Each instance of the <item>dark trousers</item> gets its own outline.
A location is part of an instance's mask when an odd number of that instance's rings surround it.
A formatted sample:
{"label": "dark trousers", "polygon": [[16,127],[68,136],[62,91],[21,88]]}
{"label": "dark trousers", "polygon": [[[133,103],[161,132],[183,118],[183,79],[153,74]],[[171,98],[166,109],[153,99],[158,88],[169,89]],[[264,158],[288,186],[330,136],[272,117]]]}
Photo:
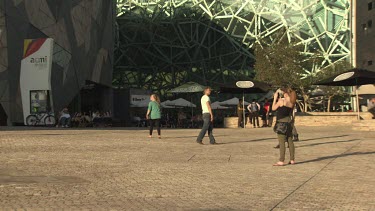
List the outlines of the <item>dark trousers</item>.
{"label": "dark trousers", "polygon": [[273,124],[273,116],[272,115],[268,115],[267,122],[268,120],[268,125],[270,128]]}
{"label": "dark trousers", "polygon": [[255,126],[259,127],[259,112],[252,112],[251,118],[252,116],[252,121],[254,128]]}
{"label": "dark trousers", "polygon": [[59,124],[62,126],[70,126],[71,120],[71,118],[61,117],[59,121]]}
{"label": "dark trousers", "polygon": [[149,120],[150,126],[150,135],[154,134],[153,133],[154,126],[156,126],[159,137],[161,135],[160,120],[161,119],[151,119]]}
{"label": "dark trousers", "polygon": [[200,143],[201,143],[207,132],[208,132],[209,137],[211,145],[212,144],[214,144],[216,142],[214,137],[213,134],[213,124],[211,120],[211,115],[208,113],[204,113],[202,117],[203,119],[203,125],[202,129],[199,134],[197,138],[197,142]]}
{"label": "dark trousers", "polygon": [[244,124],[243,121],[244,123],[243,114],[242,112],[238,112],[238,127],[244,127]]}
{"label": "dark trousers", "polygon": [[251,112],[247,115],[249,115],[249,118],[250,124],[253,124],[252,120],[252,116],[253,116]]}

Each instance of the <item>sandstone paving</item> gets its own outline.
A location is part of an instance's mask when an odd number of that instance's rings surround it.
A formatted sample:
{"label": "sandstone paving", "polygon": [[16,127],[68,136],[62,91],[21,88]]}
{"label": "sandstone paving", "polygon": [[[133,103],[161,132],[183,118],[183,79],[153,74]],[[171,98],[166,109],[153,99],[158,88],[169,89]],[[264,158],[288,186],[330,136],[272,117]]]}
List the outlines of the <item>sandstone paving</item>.
{"label": "sandstone paving", "polygon": [[214,129],[218,145],[209,145],[207,138],[202,146],[194,142],[199,130],[191,129],[180,130],[176,129],[163,130],[163,139],[148,139],[146,129],[126,128],[98,129],[82,129],[6,128],[0,129],[0,210],[7,210],[375,210],[375,164],[375,133],[354,131],[343,126],[335,127],[299,127],[301,141],[296,143],[296,151],[297,165],[281,167],[271,166],[278,158],[278,150],[273,148],[278,142],[271,128],[249,129]]}

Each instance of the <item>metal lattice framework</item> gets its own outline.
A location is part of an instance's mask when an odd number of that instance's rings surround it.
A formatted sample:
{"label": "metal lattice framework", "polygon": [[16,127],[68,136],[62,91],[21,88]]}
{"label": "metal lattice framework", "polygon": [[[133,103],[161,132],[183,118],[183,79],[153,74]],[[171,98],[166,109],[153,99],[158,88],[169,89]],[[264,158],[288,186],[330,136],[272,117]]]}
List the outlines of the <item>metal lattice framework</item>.
{"label": "metal lattice framework", "polygon": [[[336,62],[349,59],[350,55],[350,34],[349,21],[350,7],[349,0],[117,0],[118,4],[118,15],[123,16],[143,8],[149,16],[154,16],[156,11],[174,19],[176,11],[181,11],[185,8],[193,9],[198,17],[205,17],[222,28],[235,41],[241,42],[246,48],[251,49],[256,43],[263,45],[271,42],[260,42],[265,40],[274,42],[280,39],[280,31],[287,37],[289,41],[305,47],[303,53],[309,55],[318,53],[322,58],[322,63],[313,69],[306,71],[306,75],[314,74],[321,69]],[[187,21],[190,14],[186,13]]]}
{"label": "metal lattice framework", "polygon": [[[119,26],[119,45],[114,53],[116,58],[114,74],[114,86],[125,87],[141,88],[163,92],[189,81],[193,81],[204,84],[224,83],[245,76],[249,76],[253,73],[252,68],[255,60],[248,48],[228,34],[219,26],[206,18],[193,15],[188,17],[184,15],[188,11],[180,11],[177,8],[175,16],[172,20],[162,12],[155,11],[151,17],[140,9],[137,13],[125,14],[116,20]],[[191,11],[188,13],[192,14],[195,12]]]}

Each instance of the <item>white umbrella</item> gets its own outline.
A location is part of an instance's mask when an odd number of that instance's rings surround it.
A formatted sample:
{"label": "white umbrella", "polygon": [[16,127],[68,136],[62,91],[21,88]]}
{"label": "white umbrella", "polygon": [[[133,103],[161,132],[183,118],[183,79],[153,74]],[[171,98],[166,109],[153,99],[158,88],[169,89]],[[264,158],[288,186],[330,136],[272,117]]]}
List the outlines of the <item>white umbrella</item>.
{"label": "white umbrella", "polygon": [[[225,106],[237,106],[239,103],[239,98],[234,97],[234,98],[221,102],[220,101],[220,105]],[[251,103],[249,103],[245,101],[244,100],[244,105],[248,105]]]}
{"label": "white umbrella", "polygon": [[220,102],[215,102],[211,104],[211,108],[214,110],[220,110],[229,109],[229,107],[224,106],[220,105]]}
{"label": "white umbrella", "polygon": [[163,108],[174,108],[176,107],[166,105],[172,101],[168,100],[163,102],[161,104],[162,109]]}
{"label": "white umbrella", "polygon": [[194,82],[189,82],[187,83],[182,85],[178,87],[171,90],[169,91],[172,93],[194,93],[203,92],[205,88],[205,86],[199,84]]}
{"label": "white umbrella", "polygon": [[191,102],[186,100],[182,98],[180,98],[175,100],[165,103],[167,104],[164,104],[168,106],[181,107],[185,107],[194,108],[197,106]]}
{"label": "white umbrella", "polygon": [[[359,87],[358,90],[358,95],[374,95],[375,93],[375,85],[363,85]],[[354,96],[356,95],[355,91],[350,95]]]}

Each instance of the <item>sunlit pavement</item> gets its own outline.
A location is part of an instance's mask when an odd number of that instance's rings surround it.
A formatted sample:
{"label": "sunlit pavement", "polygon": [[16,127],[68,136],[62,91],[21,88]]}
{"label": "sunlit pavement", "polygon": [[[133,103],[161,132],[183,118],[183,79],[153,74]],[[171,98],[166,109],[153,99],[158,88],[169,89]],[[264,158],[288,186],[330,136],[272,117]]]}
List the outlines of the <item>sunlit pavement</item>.
{"label": "sunlit pavement", "polygon": [[272,166],[278,159],[278,150],[273,148],[278,143],[271,129],[215,129],[215,134],[219,145],[208,145],[208,138],[203,142],[207,145],[199,145],[194,141],[199,130],[163,130],[163,139],[148,139],[146,130],[126,129],[94,130],[30,130],[23,128],[2,128],[0,132],[0,210],[18,209],[37,210],[65,209],[73,210],[254,210],[375,210],[375,132],[355,132],[346,127],[299,127],[301,142],[296,143],[296,156],[298,164],[293,166],[277,167]]}

